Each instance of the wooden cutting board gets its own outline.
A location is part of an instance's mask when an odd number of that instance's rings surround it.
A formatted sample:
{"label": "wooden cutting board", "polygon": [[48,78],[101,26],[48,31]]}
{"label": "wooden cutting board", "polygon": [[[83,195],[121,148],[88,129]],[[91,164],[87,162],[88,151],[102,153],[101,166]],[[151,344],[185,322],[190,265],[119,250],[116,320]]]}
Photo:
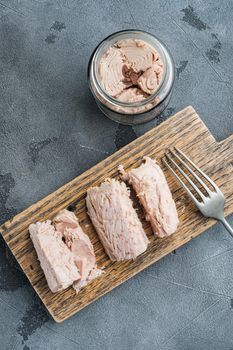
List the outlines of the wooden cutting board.
{"label": "wooden cutting board", "polygon": [[[90,186],[98,185],[108,177],[118,177],[117,166],[121,163],[126,170],[139,165],[143,156],[147,155],[160,161],[166,149],[175,145],[179,147],[217,183],[226,197],[225,215],[233,213],[233,135],[227,139],[219,143],[215,140],[192,107],[187,107],[166,121],[104,160],[59,189],[2,225],[0,231],[9,247],[34,288],[55,321],[59,322],[63,321],[114,288],[155,262],[203,232],[215,223],[216,221],[202,217],[169,172],[163,167],[178,208],[180,224],[176,233],[169,237],[161,239],[154,238],[149,224],[145,222],[142,211],[134,197],[134,199],[138,212],[150,241],[147,251],[133,261],[121,262],[111,262],[106,255],[95,231],[91,224],[86,211],[85,202],[86,191]],[[92,282],[76,295],[72,288],[53,294],[48,287],[29,236],[28,225],[40,220],[51,219],[62,208],[74,209],[84,230],[89,236],[94,246],[98,267],[103,268],[104,272],[102,276]]]}

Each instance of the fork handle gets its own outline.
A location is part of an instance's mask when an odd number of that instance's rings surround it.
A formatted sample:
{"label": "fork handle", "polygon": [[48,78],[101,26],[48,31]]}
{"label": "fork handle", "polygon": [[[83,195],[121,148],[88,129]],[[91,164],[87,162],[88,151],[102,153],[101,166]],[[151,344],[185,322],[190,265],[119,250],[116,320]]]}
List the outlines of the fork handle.
{"label": "fork handle", "polygon": [[220,220],[223,225],[224,225],[227,230],[231,235],[233,238],[233,229],[229,223],[227,222],[225,218],[221,218]]}

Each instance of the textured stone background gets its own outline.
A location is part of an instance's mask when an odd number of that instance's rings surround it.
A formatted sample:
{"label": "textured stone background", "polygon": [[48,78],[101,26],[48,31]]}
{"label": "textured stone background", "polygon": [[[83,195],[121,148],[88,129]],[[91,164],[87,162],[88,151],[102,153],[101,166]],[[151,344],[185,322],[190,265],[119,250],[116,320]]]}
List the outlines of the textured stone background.
{"label": "textured stone background", "polygon": [[[70,0],[1,0],[0,5],[0,215],[1,223],[60,186],[187,105],[192,104],[216,138],[220,140],[233,133],[233,97],[232,93],[233,67],[232,61],[233,53],[233,4],[231,0],[216,1],[212,0],[181,1],[98,0],[92,1]],[[0,238],[0,350],[64,349],[149,350],[155,349],[170,350],[233,350],[233,241],[222,227],[218,225],[167,257],[60,325],[53,323]],[[176,63],[176,77],[175,90],[168,109],[157,119],[145,125],[134,127],[122,126],[112,122],[100,113],[88,89],[86,79],[87,62],[92,51],[99,41],[114,31],[132,27],[145,29],[159,36],[170,48]]]}

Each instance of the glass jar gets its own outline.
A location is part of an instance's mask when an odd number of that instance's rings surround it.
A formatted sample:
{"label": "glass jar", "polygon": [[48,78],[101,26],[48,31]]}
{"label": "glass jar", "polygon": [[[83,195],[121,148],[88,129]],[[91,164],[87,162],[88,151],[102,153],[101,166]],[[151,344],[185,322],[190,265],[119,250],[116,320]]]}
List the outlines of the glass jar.
{"label": "glass jar", "polygon": [[[94,51],[90,59],[88,67],[88,80],[90,88],[101,111],[108,117],[113,120],[122,124],[134,125],[146,122],[151,120],[160,114],[167,106],[170,99],[174,82],[174,61],[169,51],[162,41],[157,38],[153,35],[147,32],[139,30],[123,30],[115,33],[109,36],[100,43]],[[107,94],[101,85],[98,71],[100,59],[106,51],[118,41],[130,39],[142,40],[151,45],[158,53],[163,63],[164,70],[161,83],[155,93],[143,100],[138,102],[122,102]]]}

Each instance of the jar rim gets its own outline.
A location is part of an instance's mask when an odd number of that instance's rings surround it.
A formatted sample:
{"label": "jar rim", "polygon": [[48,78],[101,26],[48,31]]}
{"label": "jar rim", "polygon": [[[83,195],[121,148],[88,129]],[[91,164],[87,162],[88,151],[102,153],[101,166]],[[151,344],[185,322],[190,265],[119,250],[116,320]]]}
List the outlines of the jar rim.
{"label": "jar rim", "polygon": [[[98,93],[108,102],[109,102],[113,105],[118,106],[129,108],[140,107],[152,102],[157,98],[158,98],[164,86],[165,78],[167,71],[167,59],[165,54],[167,54],[173,63],[173,59],[168,49],[164,43],[158,38],[154,35],[146,31],[137,29],[127,29],[125,30],[118,31],[111,34],[105,38],[98,44],[90,58],[88,66],[88,76],[92,75],[94,82],[98,89]],[[123,34],[129,34],[131,33],[134,35],[138,33],[140,35],[141,33],[146,36],[149,36],[154,42],[154,46],[152,42],[148,42],[148,43],[155,48],[158,52],[163,62],[164,66],[164,71],[162,81],[158,89],[144,100],[136,102],[126,102],[120,101],[107,94],[99,82],[96,72],[96,66],[95,66],[98,55],[106,42],[110,39],[114,39]],[[173,84],[171,86],[168,92],[169,93],[172,88]],[[147,42],[145,38],[140,39]],[[167,97],[165,95],[162,100]],[[159,103],[163,101],[159,101],[158,105]]]}

